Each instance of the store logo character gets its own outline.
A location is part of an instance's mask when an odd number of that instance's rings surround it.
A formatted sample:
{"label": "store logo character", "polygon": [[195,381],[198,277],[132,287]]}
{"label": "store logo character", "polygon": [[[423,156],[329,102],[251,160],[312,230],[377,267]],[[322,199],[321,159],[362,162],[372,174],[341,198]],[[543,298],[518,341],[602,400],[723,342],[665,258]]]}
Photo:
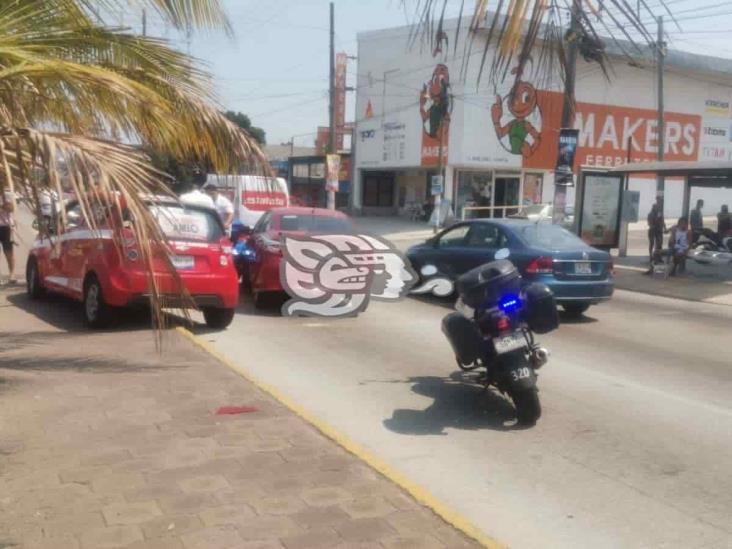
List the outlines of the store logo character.
{"label": "store logo character", "polygon": [[[503,97],[497,94],[496,101],[491,108],[492,121],[497,135],[503,147],[514,155],[520,155],[526,158],[530,157],[539,146],[541,138],[541,114],[538,104],[538,96],[536,88],[530,83],[518,77],[509,94]],[[512,73],[517,75],[517,70],[513,69]],[[509,112],[510,116],[506,114],[505,109]]]}

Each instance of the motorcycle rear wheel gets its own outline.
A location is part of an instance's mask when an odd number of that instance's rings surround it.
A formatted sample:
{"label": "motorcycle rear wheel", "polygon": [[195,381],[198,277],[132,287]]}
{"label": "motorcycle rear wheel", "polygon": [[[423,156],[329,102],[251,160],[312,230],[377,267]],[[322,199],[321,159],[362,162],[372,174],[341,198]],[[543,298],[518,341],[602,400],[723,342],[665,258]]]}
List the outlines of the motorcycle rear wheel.
{"label": "motorcycle rear wheel", "polygon": [[515,406],[518,424],[522,426],[534,426],[541,415],[541,406],[536,386],[528,389],[513,391],[510,394]]}

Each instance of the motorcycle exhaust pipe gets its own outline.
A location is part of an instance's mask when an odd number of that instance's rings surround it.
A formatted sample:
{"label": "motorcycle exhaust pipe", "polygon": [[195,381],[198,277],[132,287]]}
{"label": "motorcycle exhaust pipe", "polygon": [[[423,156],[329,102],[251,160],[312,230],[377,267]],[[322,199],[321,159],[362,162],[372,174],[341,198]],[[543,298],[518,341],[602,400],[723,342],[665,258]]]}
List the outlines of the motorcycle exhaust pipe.
{"label": "motorcycle exhaust pipe", "polygon": [[533,349],[532,355],[534,368],[537,369],[544,365],[548,362],[550,356],[550,352],[548,349],[541,347],[537,347]]}

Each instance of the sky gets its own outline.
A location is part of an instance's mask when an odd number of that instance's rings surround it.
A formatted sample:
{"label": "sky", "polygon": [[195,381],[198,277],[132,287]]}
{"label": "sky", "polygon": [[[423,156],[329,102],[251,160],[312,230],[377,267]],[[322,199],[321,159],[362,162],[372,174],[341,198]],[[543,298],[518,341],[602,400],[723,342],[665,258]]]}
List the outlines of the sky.
{"label": "sky", "polygon": [[[222,107],[248,114],[254,124],[266,130],[268,143],[285,143],[294,138],[295,146],[312,146],[318,125],[327,125],[328,47],[329,2],[325,0],[222,0],[234,27],[235,37],[227,37],[219,32],[195,32],[188,41],[185,36],[174,32],[152,16],[148,16],[148,34],[169,38],[176,46],[198,58],[214,76],[216,94]],[[671,48],[732,58],[732,0],[666,0],[668,7],[675,13],[683,32],[667,20],[666,27]],[[401,0],[335,0],[336,49],[355,56],[357,48],[356,36],[358,32],[404,25],[412,20],[404,12]],[[348,85],[355,85],[357,61],[349,61]],[[449,0],[447,16],[459,14],[461,0]],[[137,27],[135,14],[120,15],[124,24]],[[350,92],[347,104],[347,119],[353,119],[354,97]],[[644,0],[654,12],[661,13],[660,0]],[[407,5],[415,6],[418,0],[406,0]],[[466,9],[474,4],[466,0]],[[634,5],[637,0],[627,0]]]}

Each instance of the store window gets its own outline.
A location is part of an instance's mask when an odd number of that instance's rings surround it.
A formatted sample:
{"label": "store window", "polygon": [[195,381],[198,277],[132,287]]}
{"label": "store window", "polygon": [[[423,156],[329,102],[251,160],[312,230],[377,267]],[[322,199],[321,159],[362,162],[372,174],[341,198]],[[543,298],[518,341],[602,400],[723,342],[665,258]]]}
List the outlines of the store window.
{"label": "store window", "polygon": [[[493,172],[489,171],[478,172],[464,171],[458,172],[458,181],[455,200],[456,208],[456,215],[460,218],[468,219],[482,217],[490,217],[490,208],[492,205],[493,183]],[[484,209],[473,209],[475,208],[486,208]]]}
{"label": "store window", "polygon": [[310,165],[310,177],[313,178],[321,179],[325,178],[325,164],[321,162],[319,163],[315,163]]}
{"label": "store window", "polygon": [[542,199],[543,183],[543,174],[539,173],[526,173],[524,177],[523,194],[523,198],[522,202],[523,206],[528,206],[541,203]]}
{"label": "store window", "polygon": [[308,178],[309,175],[308,170],[308,166],[309,165],[305,164],[298,163],[293,165],[293,176],[300,178]]}

